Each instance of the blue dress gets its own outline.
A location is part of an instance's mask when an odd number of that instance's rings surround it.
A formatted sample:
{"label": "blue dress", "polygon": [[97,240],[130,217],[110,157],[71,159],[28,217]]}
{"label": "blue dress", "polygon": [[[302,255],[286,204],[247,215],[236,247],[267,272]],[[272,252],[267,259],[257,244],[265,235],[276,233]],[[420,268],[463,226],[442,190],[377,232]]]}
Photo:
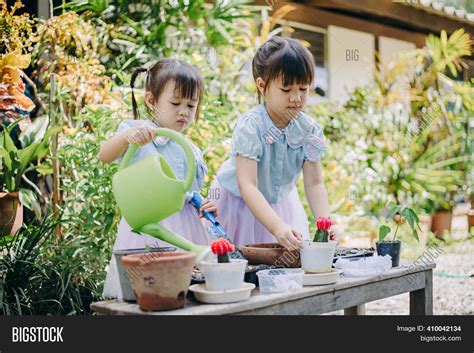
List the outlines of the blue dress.
{"label": "blue dress", "polygon": [[309,237],[308,219],[301,202],[295,185],[301,175],[303,165],[306,161],[317,162],[324,156],[327,146],[322,129],[312,118],[302,112],[296,117],[284,128],[280,129],[276,127],[268,114],[265,105],[260,104],[239,118],[234,128],[232,140],[232,149],[230,158],[222,164],[212,185],[211,195],[219,195],[214,198],[220,214],[219,218],[222,225],[232,237],[237,246],[260,243],[276,242],[275,238],[255,217],[241,197],[236,175],[236,156],[239,155],[257,161],[257,173],[258,189],[281,219],[305,238]]}

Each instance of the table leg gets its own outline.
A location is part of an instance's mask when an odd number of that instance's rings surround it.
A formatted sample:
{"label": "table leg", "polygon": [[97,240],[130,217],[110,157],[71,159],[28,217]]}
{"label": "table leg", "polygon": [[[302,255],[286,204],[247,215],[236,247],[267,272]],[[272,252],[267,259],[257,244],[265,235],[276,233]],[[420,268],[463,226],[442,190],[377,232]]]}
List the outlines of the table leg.
{"label": "table leg", "polygon": [[424,272],[425,276],[425,288],[410,292],[410,315],[433,315],[433,273],[431,269]]}
{"label": "table leg", "polygon": [[347,308],[344,309],[344,315],[365,315],[366,311],[365,310],[365,304],[361,304],[359,305]]}

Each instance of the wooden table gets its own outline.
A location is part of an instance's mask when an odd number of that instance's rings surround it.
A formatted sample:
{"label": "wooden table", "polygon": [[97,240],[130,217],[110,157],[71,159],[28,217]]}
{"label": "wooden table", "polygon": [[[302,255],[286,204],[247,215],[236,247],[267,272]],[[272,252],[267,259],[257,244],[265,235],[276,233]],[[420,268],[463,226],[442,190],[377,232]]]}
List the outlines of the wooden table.
{"label": "wooden table", "polygon": [[400,266],[392,269],[381,275],[366,277],[348,277],[342,276],[336,284],[320,286],[308,286],[298,291],[272,294],[261,294],[257,289],[253,290],[251,297],[243,302],[224,304],[203,304],[190,300],[183,309],[157,312],[145,312],[140,310],[137,304],[118,300],[96,302],[91,304],[91,309],[98,314],[107,315],[224,315],[228,314],[249,315],[310,315],[321,314],[343,309],[346,315],[365,315],[365,303],[389,297],[408,292],[410,293],[410,315],[433,315],[433,277],[432,270],[436,265],[432,263],[425,263],[402,261]]}

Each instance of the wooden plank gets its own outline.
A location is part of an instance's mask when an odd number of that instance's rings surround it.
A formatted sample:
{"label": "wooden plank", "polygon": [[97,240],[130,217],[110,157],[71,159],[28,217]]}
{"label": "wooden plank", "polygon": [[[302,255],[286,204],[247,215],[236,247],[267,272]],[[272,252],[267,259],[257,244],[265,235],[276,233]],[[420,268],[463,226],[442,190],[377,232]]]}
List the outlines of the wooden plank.
{"label": "wooden plank", "polygon": [[418,273],[413,275],[413,280],[411,283],[402,278],[394,278],[351,288],[347,288],[333,293],[327,293],[294,301],[258,308],[248,311],[237,313],[243,315],[316,315],[343,309],[363,304],[369,302],[412,291],[413,288],[422,289],[425,285],[425,277],[424,273]]}
{"label": "wooden plank", "polygon": [[305,5],[333,11],[340,11],[357,15],[362,16],[378,17],[383,23],[397,24],[399,23],[414,30],[427,33],[438,33],[444,28],[449,34],[462,27],[467,31],[474,35],[474,27],[466,21],[455,20],[419,9],[401,4],[394,1],[388,0],[314,0],[310,1],[305,1]]}
{"label": "wooden plank", "polygon": [[421,289],[414,291],[410,292],[410,315],[433,315],[433,275],[432,270],[424,271],[425,277],[425,287]]}
{"label": "wooden plank", "polygon": [[[262,294],[257,290],[253,291],[251,298],[245,301],[236,303],[211,305],[209,304],[202,304],[191,301],[183,309],[159,312],[142,312],[136,303],[129,303],[119,300],[112,300],[99,302],[91,304],[91,309],[98,313],[110,315],[186,315],[223,315],[255,310],[266,307],[278,305],[285,305],[289,302],[297,301],[303,299],[328,294],[330,298],[338,298],[337,294],[344,290],[349,291],[354,288],[363,288],[367,285],[385,281],[390,279],[399,280],[403,284],[407,284],[409,288],[404,291],[409,292],[423,288],[423,286],[419,286],[418,282],[420,274],[424,277],[424,271],[429,270],[435,267],[435,263],[429,263],[406,261],[402,261],[400,267],[394,268],[382,275],[366,277],[342,277],[337,284],[333,285],[306,287],[299,291],[287,293]],[[365,303],[364,301],[353,303],[347,303],[341,309]],[[390,292],[383,292],[386,296],[390,296]],[[325,312],[332,311],[330,308]]]}
{"label": "wooden plank", "polygon": [[243,302],[227,304],[213,305],[199,304],[193,301],[183,309],[159,312],[152,312],[146,313],[140,310],[137,304],[116,300],[91,304],[91,309],[99,313],[110,315],[121,315],[125,314],[132,315],[219,315],[243,313],[254,314],[266,313],[271,314],[277,313],[286,315],[295,314],[318,314],[346,308],[363,304],[367,302],[384,298],[406,292],[417,290],[423,288],[425,281],[424,272],[418,272],[410,275],[409,281],[406,276],[389,278],[384,280],[361,284],[356,286],[343,286],[339,289],[335,286],[305,287],[300,291],[288,293],[262,294],[256,289],[251,298]]}
{"label": "wooden plank", "polygon": [[[388,24],[380,23],[333,12],[318,8],[315,8],[308,5],[297,4],[290,2],[279,2],[275,4],[275,11],[279,8],[285,5],[292,4],[292,6],[296,6],[296,10],[289,13],[285,16],[285,20],[293,21],[319,27],[324,29],[331,25],[337,26],[360,31],[370,33],[376,36],[385,36],[411,42],[420,48],[424,46],[426,35],[423,33],[415,32],[390,26]],[[266,3],[263,0],[256,3]]]}

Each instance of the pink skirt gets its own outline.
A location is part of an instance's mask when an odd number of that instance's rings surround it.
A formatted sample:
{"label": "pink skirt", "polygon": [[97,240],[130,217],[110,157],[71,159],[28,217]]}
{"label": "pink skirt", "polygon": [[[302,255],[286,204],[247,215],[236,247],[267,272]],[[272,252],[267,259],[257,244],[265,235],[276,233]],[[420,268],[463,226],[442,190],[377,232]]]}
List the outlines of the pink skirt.
{"label": "pink skirt", "polygon": [[[236,196],[219,184],[215,177],[211,187],[211,193],[218,209],[218,220],[229,235],[236,246],[238,246],[261,243],[277,243],[276,239],[262,224],[254,215],[241,197]],[[270,203],[270,205],[283,221],[289,225],[303,236],[303,239],[309,239],[309,224],[307,216],[298,194],[296,186],[288,195],[276,203]]]}
{"label": "pink skirt", "polygon": [[[203,245],[208,245],[210,240],[209,236],[203,224],[199,219],[198,213],[194,207],[186,202],[182,210],[177,213],[172,215],[160,222],[160,224],[181,235],[185,238],[196,244]],[[168,246],[174,246],[149,235],[143,234],[137,234],[131,231],[131,228],[123,217],[119,224],[117,237],[114,245],[113,250],[136,249],[144,248],[147,246],[159,247]],[[113,255],[108,267],[103,293],[104,297],[109,297],[122,299],[122,295],[117,268],[114,255]]]}

